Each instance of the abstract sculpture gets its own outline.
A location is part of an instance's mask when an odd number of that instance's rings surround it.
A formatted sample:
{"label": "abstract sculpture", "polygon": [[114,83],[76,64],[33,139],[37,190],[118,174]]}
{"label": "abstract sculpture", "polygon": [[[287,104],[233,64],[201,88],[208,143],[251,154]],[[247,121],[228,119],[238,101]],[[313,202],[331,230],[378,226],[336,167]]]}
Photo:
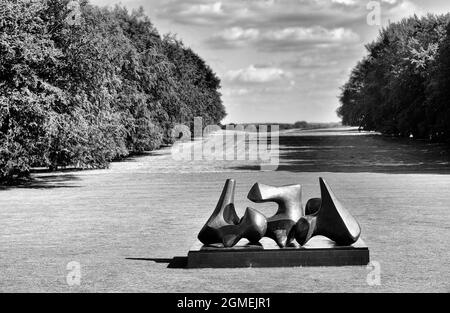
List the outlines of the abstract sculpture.
{"label": "abstract sculpture", "polygon": [[257,243],[265,234],[267,226],[267,222],[265,216],[252,208],[247,208],[242,220],[236,215],[234,204],[235,180],[229,179],[226,182],[216,208],[200,232],[198,238],[202,243],[206,245],[222,243],[224,247],[231,247],[237,244],[240,239],[244,238],[248,239],[250,243]]}
{"label": "abstract sculpture", "polygon": [[294,235],[291,231],[293,227],[302,216],[304,215],[301,196],[302,190],[300,185],[293,185],[278,187],[255,183],[247,195],[248,199],[256,203],[273,202],[278,203],[278,209],[275,215],[267,219],[267,230],[265,236],[274,240],[280,248],[288,246],[294,239]]}
{"label": "abstract sculpture", "polygon": [[204,245],[221,244],[225,247],[232,247],[238,243],[240,239],[244,238],[254,245],[264,236],[273,239],[281,249],[290,245],[294,239],[303,247],[313,236],[322,235],[332,240],[338,245],[352,245],[359,239],[361,230],[359,224],[337,199],[325,180],[320,179],[321,198],[309,199],[303,211],[302,200],[302,190],[301,185],[292,185],[277,187],[255,183],[247,195],[248,199],[256,203],[273,202],[278,203],[278,209],[275,215],[267,219],[263,214],[251,208],[247,208],[243,217],[240,220],[234,208],[235,180],[229,178],[225,184],[221,196],[213,213],[199,233],[198,238]]}
{"label": "abstract sculpture", "polygon": [[[295,226],[293,231],[298,244],[303,245],[310,240],[313,236],[322,235],[334,241],[339,245],[350,245],[356,242],[359,238],[361,230],[358,223],[339,201],[335,196],[328,184],[320,177],[321,201],[314,199],[309,206],[309,212],[316,212],[301,218]],[[316,211],[318,203],[321,207]]]}

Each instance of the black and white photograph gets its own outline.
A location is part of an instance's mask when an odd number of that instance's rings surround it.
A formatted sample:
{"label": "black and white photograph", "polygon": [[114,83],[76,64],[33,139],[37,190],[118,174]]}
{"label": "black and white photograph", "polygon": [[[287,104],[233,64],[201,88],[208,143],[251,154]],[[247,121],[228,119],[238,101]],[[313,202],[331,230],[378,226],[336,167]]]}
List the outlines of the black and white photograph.
{"label": "black and white photograph", "polygon": [[441,0],[0,0],[0,293],[51,294],[106,293],[173,294],[164,306],[183,311],[247,310],[253,312],[277,309],[276,294],[339,293],[450,293],[450,1]]}

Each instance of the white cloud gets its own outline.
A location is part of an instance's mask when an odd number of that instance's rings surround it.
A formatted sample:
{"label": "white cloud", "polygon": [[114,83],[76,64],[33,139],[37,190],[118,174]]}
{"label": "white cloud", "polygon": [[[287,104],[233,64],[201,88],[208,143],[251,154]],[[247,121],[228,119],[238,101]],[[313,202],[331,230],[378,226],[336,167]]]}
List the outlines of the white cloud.
{"label": "white cloud", "polygon": [[223,4],[220,2],[214,2],[216,3],[204,4],[199,4],[193,5],[184,10],[179,13],[183,15],[200,14],[210,15],[208,14],[215,15],[221,15],[224,13],[223,8]]}
{"label": "white cloud", "polygon": [[341,4],[349,6],[351,5],[355,5],[356,4],[356,0],[332,0],[333,3]]}
{"label": "white cloud", "polygon": [[382,0],[382,2],[387,3],[393,5],[397,3],[397,0]]}
{"label": "white cloud", "polygon": [[330,53],[318,52],[318,51],[314,54],[301,54],[297,57],[293,59],[281,62],[281,66],[292,69],[308,69],[308,70],[320,68],[330,68],[335,67],[339,65],[339,57],[342,57],[340,51],[337,57],[335,51]]}
{"label": "white cloud", "polygon": [[[422,9],[412,2],[408,0],[404,0],[404,1],[397,3],[394,0],[394,3],[389,3],[392,4],[397,4],[387,11],[386,17],[393,20],[394,21],[400,20],[401,18],[408,17],[414,14],[421,15],[425,13]],[[390,0],[385,0],[383,1],[387,2]]]}
{"label": "white cloud", "polygon": [[289,23],[293,21],[308,23],[312,20],[326,21],[332,23],[345,20],[348,15],[354,14],[347,4],[349,4],[357,0],[231,0],[223,1],[193,0],[167,0],[158,10],[157,15],[162,18],[170,20],[176,23],[215,26],[219,23],[222,25],[244,26],[265,24],[266,25],[275,23],[281,26],[284,22]]}
{"label": "white cloud", "polygon": [[207,43],[216,48],[221,48],[240,47],[246,45],[255,45],[267,49],[272,49],[279,50],[289,48],[294,48],[296,49],[305,44],[327,44],[340,43],[359,42],[359,36],[350,29],[341,27],[339,28],[328,29],[321,26],[314,26],[312,27],[290,27],[278,29],[271,29],[261,30],[254,28],[248,28],[234,27],[226,29],[218,33],[207,39]]}
{"label": "white cloud", "polygon": [[207,40],[214,45],[220,46],[222,44],[233,46],[238,46],[243,45],[249,42],[252,42],[258,39],[260,35],[260,31],[255,28],[250,28],[246,29],[239,27],[232,27],[224,30],[212,36],[213,37]]}
{"label": "white cloud", "polygon": [[255,67],[253,64],[248,67],[243,69],[235,70],[230,70],[225,74],[225,78],[230,81],[249,83],[264,83],[278,81],[282,80],[290,76],[290,74],[279,68],[273,67]]}
{"label": "white cloud", "polygon": [[[350,23],[354,25],[358,19],[363,24],[367,15],[367,5],[370,0],[225,0],[158,0],[163,3],[156,11],[158,17],[182,24],[207,25],[212,27],[225,26],[253,27],[257,28],[279,26],[286,26],[290,27],[294,25],[309,26],[313,23],[327,27],[336,26],[343,27]],[[393,17],[410,15],[418,12],[419,7],[415,3],[419,1],[407,0],[378,0],[382,5],[383,15]],[[121,0],[125,1],[144,1],[142,0]],[[90,0],[96,2],[107,0]]]}
{"label": "white cloud", "polygon": [[263,35],[263,39],[275,41],[284,41],[288,40],[298,42],[312,41],[317,42],[324,42],[355,41],[359,40],[359,36],[350,29],[341,28],[327,29],[323,27],[319,26],[313,27],[292,27],[286,28],[279,30],[269,31]]}
{"label": "white cloud", "polygon": [[[359,1],[359,3],[358,4],[358,0],[331,0],[332,3],[334,3],[348,6],[352,6],[361,4],[366,5],[368,1]],[[396,1],[398,0],[381,0],[382,3],[387,3],[392,5],[398,2]]]}
{"label": "white cloud", "polygon": [[228,24],[236,19],[243,19],[247,18],[250,11],[241,3],[234,1],[227,0],[226,2],[217,1],[213,2],[205,0],[168,0],[157,10],[157,16],[182,24],[207,25]]}
{"label": "white cloud", "polygon": [[225,90],[224,88],[223,94],[227,96],[240,96],[248,94],[252,91],[246,88],[226,88]]}

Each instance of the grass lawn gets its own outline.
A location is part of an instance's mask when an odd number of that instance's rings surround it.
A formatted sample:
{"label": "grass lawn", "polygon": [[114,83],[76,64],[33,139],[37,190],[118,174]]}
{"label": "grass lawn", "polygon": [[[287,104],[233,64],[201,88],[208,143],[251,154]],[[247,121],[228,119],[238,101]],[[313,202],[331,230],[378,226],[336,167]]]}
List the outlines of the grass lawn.
{"label": "grass lawn", "polygon": [[[278,171],[262,172],[244,161],[226,162],[188,162],[174,161],[166,150],[114,164],[107,170],[45,174],[36,174],[33,181],[25,185],[0,189],[0,292],[47,292],[262,292],[450,292],[450,160],[447,148],[440,145],[385,138],[346,130],[308,132],[294,131],[283,132],[280,139],[281,163]],[[240,216],[247,205],[257,208],[269,215],[275,211],[275,204],[256,205],[245,199],[248,190],[255,181],[277,185],[299,183],[303,185],[304,202],[311,197],[319,196],[318,177],[325,177],[335,193],[362,225],[362,237],[371,250],[371,260],[381,264],[381,286],[369,286],[365,280],[370,270],[365,267],[210,269],[192,270],[166,267],[173,257],[186,255],[198,232],[214,208],[226,178],[237,179],[236,204]],[[81,286],[71,286],[66,283],[67,264],[72,261],[81,263]]]}

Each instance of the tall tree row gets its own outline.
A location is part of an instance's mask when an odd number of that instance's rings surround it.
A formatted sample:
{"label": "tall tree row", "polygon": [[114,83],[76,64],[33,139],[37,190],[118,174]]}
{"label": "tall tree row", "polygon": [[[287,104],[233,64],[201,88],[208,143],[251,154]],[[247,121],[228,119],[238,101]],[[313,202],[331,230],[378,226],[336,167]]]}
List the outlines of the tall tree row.
{"label": "tall tree row", "polygon": [[376,130],[388,135],[401,136],[408,136],[443,141],[450,141],[450,44],[450,15],[428,15],[424,17],[413,16],[397,23],[393,23],[381,30],[377,39],[366,46],[368,52],[367,56],[356,65],[352,72],[348,81],[342,88],[340,99],[341,105],[338,111],[344,124],[358,126],[367,130]]}
{"label": "tall tree row", "polygon": [[80,13],[73,24],[70,19],[73,12],[68,0],[40,0],[36,1],[2,0],[0,4],[0,182],[27,175],[32,167],[47,167],[53,169],[63,166],[76,166],[82,168],[105,168],[110,161],[137,152],[155,149],[172,141],[171,130],[175,123],[191,123],[194,116],[201,116],[207,123],[218,123],[226,116],[219,91],[220,81],[208,65],[194,52],[172,36],[161,37],[142,9],[130,13],[125,8],[117,6],[111,9],[94,6],[83,0],[79,2]]}

